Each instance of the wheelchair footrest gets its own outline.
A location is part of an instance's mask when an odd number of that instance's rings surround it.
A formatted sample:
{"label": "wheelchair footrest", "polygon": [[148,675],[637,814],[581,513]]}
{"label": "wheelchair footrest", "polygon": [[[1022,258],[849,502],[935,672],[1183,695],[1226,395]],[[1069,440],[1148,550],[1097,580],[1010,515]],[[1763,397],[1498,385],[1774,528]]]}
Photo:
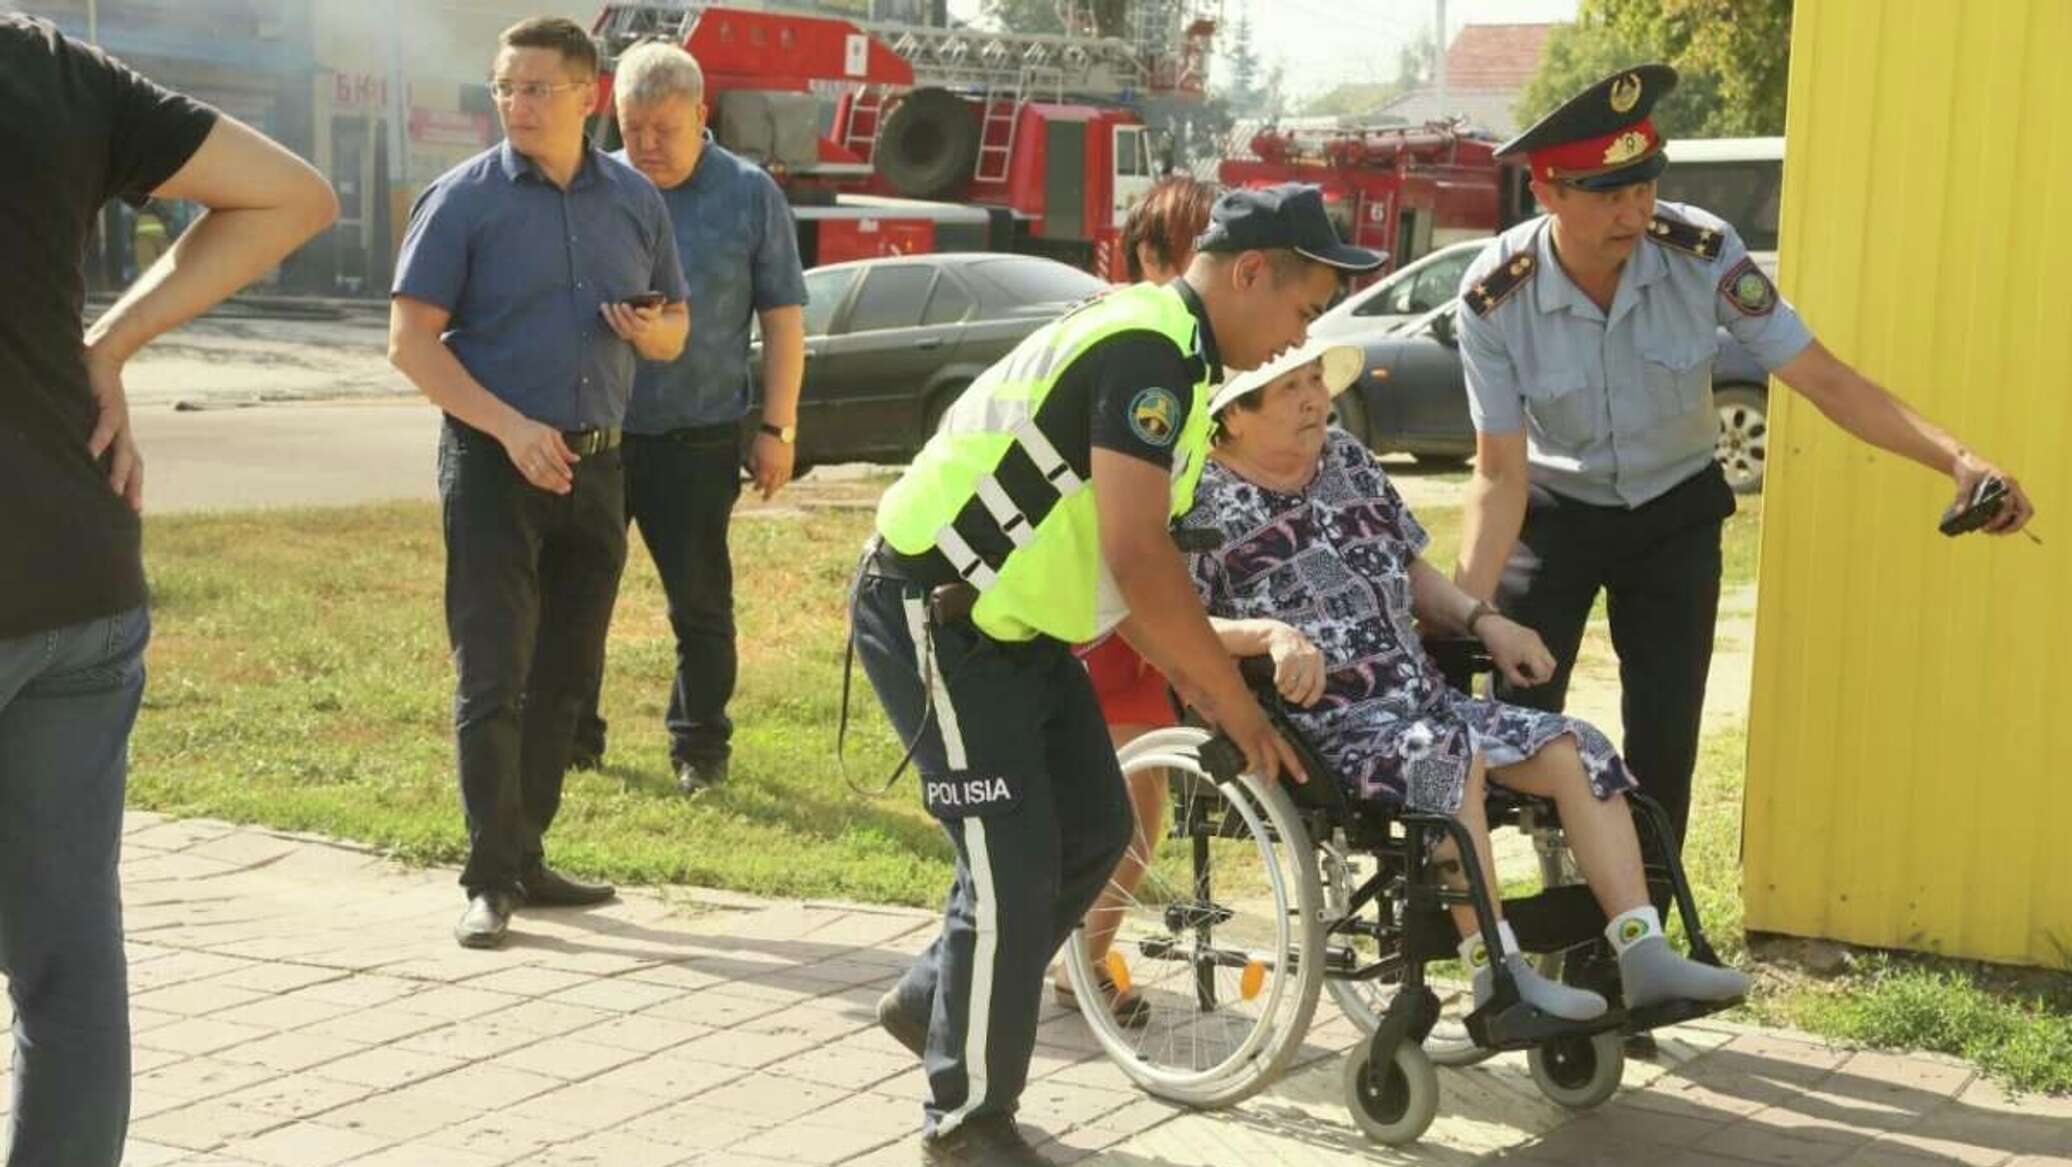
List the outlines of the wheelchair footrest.
{"label": "wheelchair footrest", "polygon": [[1728,1010],[1742,1004],[1745,998],[1737,997],[1729,1000],[1716,1002],[1675,999],[1655,1003],[1625,1011],[1624,1032],[1636,1033],[1686,1022]]}
{"label": "wheelchair footrest", "polygon": [[1530,1048],[1554,1039],[1585,1036],[1626,1027],[1626,1014],[1615,1008],[1597,1018],[1581,1021],[1557,1017],[1522,1001],[1491,1014],[1493,1001],[1469,1015],[1464,1022],[1471,1037],[1485,1049],[1512,1050]]}

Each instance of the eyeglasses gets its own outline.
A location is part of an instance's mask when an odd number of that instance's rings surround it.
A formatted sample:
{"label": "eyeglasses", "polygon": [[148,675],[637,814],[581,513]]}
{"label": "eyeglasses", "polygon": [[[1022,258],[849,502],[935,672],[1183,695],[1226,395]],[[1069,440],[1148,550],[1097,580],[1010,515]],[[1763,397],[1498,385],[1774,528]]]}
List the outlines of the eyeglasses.
{"label": "eyeglasses", "polygon": [[529,101],[539,101],[565,90],[588,89],[592,83],[584,82],[552,83],[540,82],[514,82],[502,80],[492,80],[488,86],[497,102],[508,104],[522,98]]}

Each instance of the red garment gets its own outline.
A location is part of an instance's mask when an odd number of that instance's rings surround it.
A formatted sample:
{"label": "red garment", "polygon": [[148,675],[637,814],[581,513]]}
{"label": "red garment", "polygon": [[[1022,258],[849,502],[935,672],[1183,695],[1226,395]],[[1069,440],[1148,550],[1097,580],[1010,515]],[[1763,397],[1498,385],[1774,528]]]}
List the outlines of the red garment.
{"label": "red garment", "polygon": [[1167,682],[1161,673],[1146,661],[1120,635],[1110,635],[1089,645],[1075,649],[1088,671],[1105,721],[1110,725],[1147,725],[1157,729],[1177,724],[1167,693]]}

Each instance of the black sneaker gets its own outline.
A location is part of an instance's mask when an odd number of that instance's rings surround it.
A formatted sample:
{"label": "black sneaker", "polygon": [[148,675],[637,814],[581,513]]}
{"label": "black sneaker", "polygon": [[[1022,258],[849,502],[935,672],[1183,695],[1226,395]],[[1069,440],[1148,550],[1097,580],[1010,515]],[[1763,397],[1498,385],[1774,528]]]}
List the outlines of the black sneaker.
{"label": "black sneaker", "polygon": [[969,1119],[948,1134],[923,1138],[921,1163],[930,1167],[1052,1167],[1051,1163],[1036,1151],[1020,1132],[1010,1116],[986,1115]]}
{"label": "black sneaker", "polygon": [[728,776],[728,759],[721,758],[701,761],[683,760],[676,762],[677,785],[680,792],[687,795],[693,795],[725,783]]}

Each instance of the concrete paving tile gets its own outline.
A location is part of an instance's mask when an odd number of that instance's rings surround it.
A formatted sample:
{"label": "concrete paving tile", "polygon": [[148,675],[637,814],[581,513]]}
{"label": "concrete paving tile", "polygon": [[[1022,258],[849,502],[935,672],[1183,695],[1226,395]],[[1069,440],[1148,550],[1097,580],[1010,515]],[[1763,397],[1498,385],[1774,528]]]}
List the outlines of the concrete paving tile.
{"label": "concrete paving tile", "polygon": [[507,1111],[481,1115],[456,1125],[441,1128],[422,1137],[419,1141],[436,1147],[513,1157],[535,1154],[555,1145],[582,1136],[582,1131],[532,1115]]}
{"label": "concrete paving tile", "polygon": [[374,1092],[373,1088],[306,1075],[283,1075],[222,1095],[220,1101],[230,1105],[262,1111],[291,1119],[301,1119],[329,1111],[365,1098]]}
{"label": "concrete paving tile", "polygon": [[240,1023],[215,1017],[184,1018],[135,1036],[133,1042],[139,1048],[189,1056],[210,1054],[274,1035],[276,1028]]}
{"label": "concrete paving tile", "polygon": [[221,1149],[226,1154],[277,1167],[331,1167],[383,1149],[385,1143],[376,1137],[306,1122],[300,1122],[235,1142]]}
{"label": "concrete paving tile", "polygon": [[495,1111],[556,1089],[561,1083],[552,1077],[485,1062],[469,1065],[414,1083],[408,1091],[412,1098],[433,1100],[471,1111]]}
{"label": "concrete paving tile", "polygon": [[591,979],[545,996],[546,1001],[618,1013],[633,1013],[685,995],[687,990],[619,976]]}
{"label": "concrete paving tile", "polygon": [[216,1097],[270,1078],[272,1074],[264,1068],[207,1057],[196,1057],[162,1066],[148,1073],[134,1076],[133,1085],[136,1090],[194,1100]]}
{"label": "concrete paving tile", "polygon": [[413,1052],[392,1047],[378,1047],[321,1065],[313,1072],[330,1079],[382,1089],[391,1089],[453,1070],[464,1063],[456,1059]]}
{"label": "concrete paving tile", "polygon": [[713,1027],[652,1016],[642,1015],[616,1018],[571,1032],[570,1036],[643,1054],[653,1053],[679,1046],[717,1031]]}
{"label": "concrete paving tile", "polygon": [[549,1038],[498,1056],[490,1063],[520,1069],[567,1081],[578,1081],[590,1078],[640,1058],[639,1053],[570,1036]]}
{"label": "concrete paving tile", "polygon": [[[387,1043],[442,1027],[449,1023],[446,1018],[398,1006],[384,1006],[365,1008],[308,1026],[298,1031],[326,1038],[369,1044]],[[409,998],[409,1003],[414,1004],[417,998]]]}
{"label": "concrete paving tile", "polygon": [[[326,1125],[401,1142],[417,1139],[433,1131],[453,1124],[464,1116],[457,1113],[453,1104],[435,1097],[419,1094],[413,1089],[377,1094],[323,1114],[317,1120]],[[471,1117],[474,1110],[464,1114]]]}

